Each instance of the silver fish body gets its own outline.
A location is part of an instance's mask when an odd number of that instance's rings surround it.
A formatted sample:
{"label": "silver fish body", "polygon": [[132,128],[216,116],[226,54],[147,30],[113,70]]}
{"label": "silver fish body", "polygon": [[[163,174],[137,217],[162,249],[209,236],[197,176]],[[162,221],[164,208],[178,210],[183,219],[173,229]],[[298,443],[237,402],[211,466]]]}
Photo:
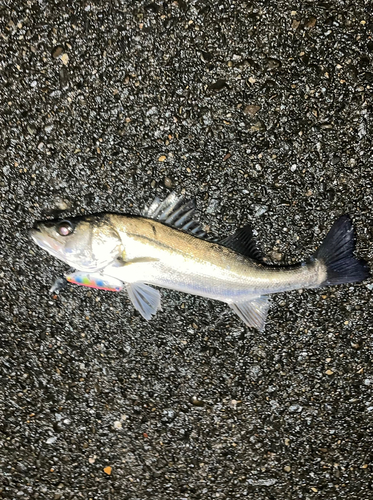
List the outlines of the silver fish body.
{"label": "silver fish body", "polygon": [[115,264],[105,269],[105,274],[115,277],[127,283],[142,282],[229,303],[246,301],[258,296],[306,287],[318,287],[326,278],[326,267],[318,261],[293,267],[277,267],[266,266],[217,243],[204,240],[174,229],[154,220],[116,215],[110,215],[109,219],[118,232],[126,252],[125,259],[132,264],[119,267]]}
{"label": "silver fish body", "polygon": [[[173,194],[162,202],[156,199],[142,217],[128,215],[108,214],[40,224],[30,233],[35,242],[50,253],[75,268],[78,274],[70,276],[69,281],[80,284],[91,283],[98,288],[109,289],[111,279],[115,290],[121,289],[120,282],[125,286],[134,305],[146,319],[150,319],[160,307],[160,293],[149,285],[171,289],[225,302],[236,312],[247,325],[263,330],[269,305],[268,295],[280,292],[302,288],[315,288],[331,284],[360,281],[370,274],[365,262],[353,258],[354,234],[350,219],[344,215],[337,221],[314,257],[308,261],[295,266],[283,267],[269,266],[260,261],[260,255],[253,241],[251,229],[247,226],[219,242],[209,240],[199,224],[193,220],[194,206]],[[86,283],[82,277],[80,273],[87,273]]]}

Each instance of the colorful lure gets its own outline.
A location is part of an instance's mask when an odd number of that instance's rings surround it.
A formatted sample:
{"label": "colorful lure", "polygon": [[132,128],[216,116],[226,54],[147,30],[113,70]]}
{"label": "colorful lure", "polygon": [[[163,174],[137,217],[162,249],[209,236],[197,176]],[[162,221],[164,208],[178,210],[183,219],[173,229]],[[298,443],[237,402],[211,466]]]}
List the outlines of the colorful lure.
{"label": "colorful lure", "polygon": [[124,285],[120,280],[107,276],[103,277],[100,273],[88,273],[76,271],[76,272],[65,275],[66,280],[71,283],[97,289],[109,291],[118,292],[123,289]]}

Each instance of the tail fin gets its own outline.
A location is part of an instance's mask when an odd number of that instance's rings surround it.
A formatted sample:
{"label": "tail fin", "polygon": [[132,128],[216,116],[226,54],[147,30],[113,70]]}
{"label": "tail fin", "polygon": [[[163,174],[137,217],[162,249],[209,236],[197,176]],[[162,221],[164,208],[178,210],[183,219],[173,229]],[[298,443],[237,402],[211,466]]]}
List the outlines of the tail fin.
{"label": "tail fin", "polygon": [[313,257],[324,262],[327,268],[327,278],[320,286],[359,282],[369,277],[370,273],[367,263],[363,260],[356,259],[353,254],[355,247],[355,235],[351,220],[348,215],[343,215],[335,222],[321,245]]}

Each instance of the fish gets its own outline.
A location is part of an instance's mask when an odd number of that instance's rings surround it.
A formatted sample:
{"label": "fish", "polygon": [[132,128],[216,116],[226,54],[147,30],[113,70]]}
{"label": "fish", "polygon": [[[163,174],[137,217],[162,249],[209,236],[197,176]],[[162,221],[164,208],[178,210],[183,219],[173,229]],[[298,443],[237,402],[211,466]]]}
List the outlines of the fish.
{"label": "fish", "polygon": [[370,269],[365,261],[355,257],[355,233],[349,215],[341,215],[332,226],[319,248],[310,258],[296,265],[269,265],[257,245],[250,225],[245,225],[233,234],[220,239],[210,237],[195,218],[196,202],[172,193],[162,201],[158,198],[140,215],[109,213],[94,214],[80,217],[37,222],[30,232],[31,239],[41,248],[73,268],[64,275],[69,283],[117,292],[126,290],[133,305],[146,320],[150,320],[161,308],[161,296],[158,287],[200,296],[226,303],[241,319],[247,326],[264,331],[271,294],[300,289],[315,288],[346,283],[361,282],[370,276]]}

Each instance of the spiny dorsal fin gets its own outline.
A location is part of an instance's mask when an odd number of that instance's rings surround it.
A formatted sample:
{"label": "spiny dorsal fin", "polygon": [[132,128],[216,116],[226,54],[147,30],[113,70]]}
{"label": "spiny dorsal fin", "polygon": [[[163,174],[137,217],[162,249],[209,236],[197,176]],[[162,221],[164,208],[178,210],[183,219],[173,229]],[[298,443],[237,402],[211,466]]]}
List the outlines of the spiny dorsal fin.
{"label": "spiny dorsal fin", "polygon": [[162,203],[159,198],[155,198],[150,207],[143,211],[142,216],[156,220],[175,228],[191,233],[191,234],[200,238],[204,238],[208,235],[201,227],[200,223],[194,220],[193,217],[196,209],[194,200],[185,201],[183,196],[178,197],[175,193],[171,193]]}
{"label": "spiny dorsal fin", "polygon": [[223,239],[220,244],[229,248],[245,256],[258,261],[261,262],[263,261],[263,256],[261,251],[257,247],[255,240],[253,236],[252,230],[250,225],[247,225],[242,228],[238,229],[235,233]]}

